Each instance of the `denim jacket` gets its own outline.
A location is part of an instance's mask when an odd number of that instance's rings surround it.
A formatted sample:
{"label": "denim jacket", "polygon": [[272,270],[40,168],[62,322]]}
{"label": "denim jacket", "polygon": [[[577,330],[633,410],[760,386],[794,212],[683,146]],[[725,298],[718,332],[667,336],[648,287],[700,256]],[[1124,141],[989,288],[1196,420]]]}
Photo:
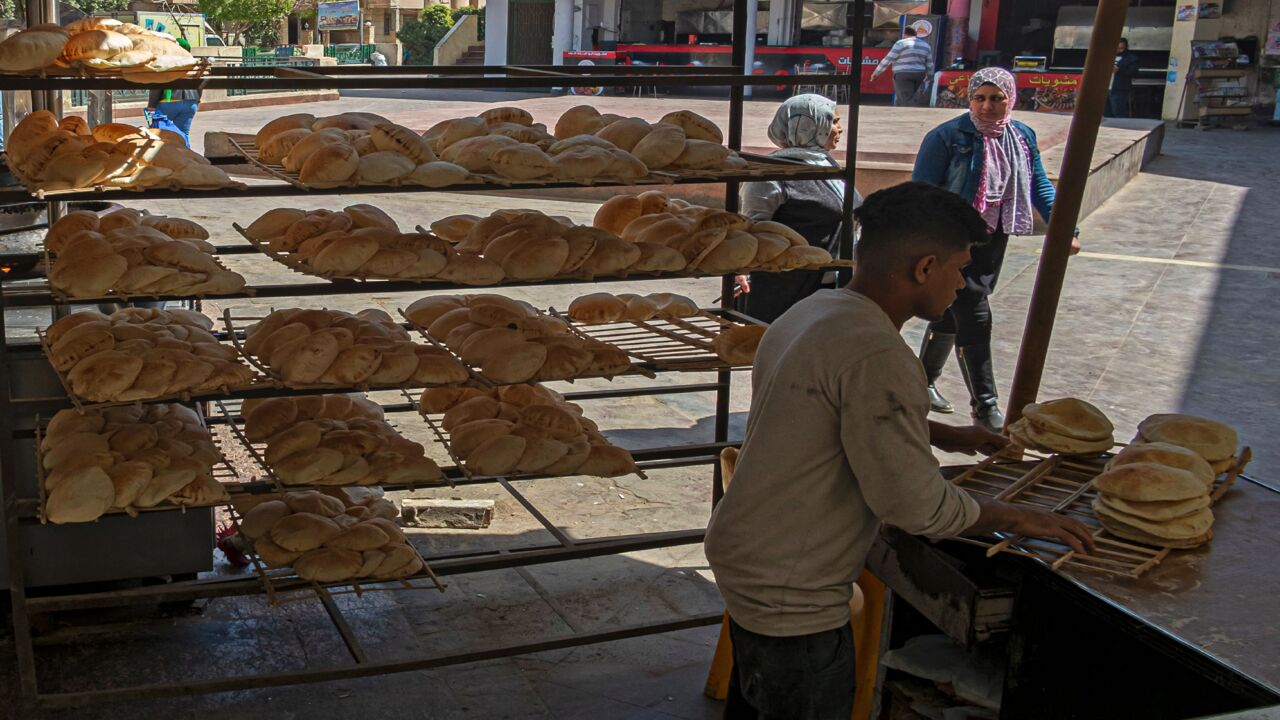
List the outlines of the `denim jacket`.
{"label": "denim jacket", "polygon": [[[976,197],[984,163],[984,143],[967,112],[936,127],[926,135],[917,154],[911,180],[938,185],[958,194],[972,202]],[[1032,168],[1031,183],[1032,204],[1047,223],[1056,195],[1055,188],[1048,178],[1041,161],[1034,130],[1015,119],[1011,124],[1024,138],[1030,151]]]}

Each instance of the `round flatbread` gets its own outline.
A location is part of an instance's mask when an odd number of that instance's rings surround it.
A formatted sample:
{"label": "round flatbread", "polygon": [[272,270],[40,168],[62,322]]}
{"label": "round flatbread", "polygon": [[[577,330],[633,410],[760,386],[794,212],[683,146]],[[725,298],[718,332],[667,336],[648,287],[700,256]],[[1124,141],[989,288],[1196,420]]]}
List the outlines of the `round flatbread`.
{"label": "round flatbread", "polygon": [[1065,398],[1039,403],[1030,403],[1023,408],[1023,416],[1033,425],[1043,431],[1079,440],[1092,441],[1110,440],[1114,432],[1114,426],[1101,410],[1089,403],[1076,398]]}
{"label": "round flatbread", "polygon": [[1024,447],[1052,453],[1058,453],[1070,455],[1095,455],[1109,450],[1114,444],[1113,440],[1086,441],[1041,430],[1023,418],[1008,426],[1007,430],[1010,437]]}
{"label": "round flatbread", "polygon": [[1136,463],[1153,463],[1187,471],[1202,479],[1207,487],[1212,484],[1217,474],[1211,466],[1198,453],[1180,446],[1164,443],[1145,443],[1128,446],[1108,462],[1106,469],[1110,470],[1124,465]]}
{"label": "round flatbread", "polygon": [[1125,500],[1114,496],[1100,495],[1098,499],[1106,507],[1122,514],[1157,522],[1168,521],[1188,516],[1210,506],[1211,502],[1208,494],[1185,500],[1150,502],[1137,502]]}
{"label": "round flatbread", "polygon": [[1180,446],[1195,451],[1211,464],[1229,459],[1235,454],[1239,441],[1236,431],[1226,424],[1213,420],[1196,416],[1177,414],[1156,414],[1148,417],[1139,424],[1138,431],[1141,437],[1148,442],[1162,442]]}
{"label": "round flatbread", "polygon": [[1207,488],[1203,480],[1189,472],[1153,463],[1132,463],[1099,474],[1092,482],[1099,493],[1137,502],[1157,502],[1193,499],[1207,494]]}

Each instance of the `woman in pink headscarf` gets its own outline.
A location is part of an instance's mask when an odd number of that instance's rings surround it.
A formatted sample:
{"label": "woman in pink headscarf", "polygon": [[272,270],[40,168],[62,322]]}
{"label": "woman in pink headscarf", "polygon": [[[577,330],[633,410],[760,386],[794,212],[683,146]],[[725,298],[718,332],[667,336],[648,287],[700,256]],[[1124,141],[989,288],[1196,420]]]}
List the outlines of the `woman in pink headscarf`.
{"label": "woman in pink headscarf", "polygon": [[988,297],[995,289],[1010,235],[1030,235],[1034,229],[1033,209],[1047,221],[1057,194],[1042,165],[1034,131],[1012,118],[1017,92],[1014,76],[1006,69],[991,67],[976,71],[969,81],[969,111],[933,129],[925,138],[916,158],[912,179],[942,186],[968,199],[986,220],[991,241],[972,250],[972,261],[965,271],[966,286],[957,293],[956,301],[943,318],[929,325],[921,350],[921,360],[926,371],[933,411],[952,413],[954,408],[934,387],[954,346],[969,393],[972,416],[979,424],[999,433],[1005,420],[999,406],[991,354],[992,317]]}

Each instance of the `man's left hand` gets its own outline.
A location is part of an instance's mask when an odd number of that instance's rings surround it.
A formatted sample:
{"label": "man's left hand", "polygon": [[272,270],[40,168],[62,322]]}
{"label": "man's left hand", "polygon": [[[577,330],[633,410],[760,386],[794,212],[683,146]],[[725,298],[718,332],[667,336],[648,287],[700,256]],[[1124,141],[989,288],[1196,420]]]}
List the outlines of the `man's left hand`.
{"label": "man's left hand", "polygon": [[950,426],[931,422],[931,444],[944,451],[972,455],[976,453],[991,455],[1005,448],[1010,443],[1007,438],[976,425],[960,427]]}

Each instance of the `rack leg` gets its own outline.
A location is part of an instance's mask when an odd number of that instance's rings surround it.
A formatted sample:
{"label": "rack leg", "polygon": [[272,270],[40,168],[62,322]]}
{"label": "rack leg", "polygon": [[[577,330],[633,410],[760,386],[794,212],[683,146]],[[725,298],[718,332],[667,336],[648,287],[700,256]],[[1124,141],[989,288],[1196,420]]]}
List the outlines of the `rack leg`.
{"label": "rack leg", "polygon": [[0,301],[0,371],[4,377],[3,387],[0,387],[0,457],[6,460],[0,460],[0,520],[4,526],[15,653],[19,672],[20,703],[28,708],[35,700],[38,690],[34,652],[25,595],[25,560],[20,532],[15,469],[11,459],[15,457],[11,378],[6,330],[3,305]]}

